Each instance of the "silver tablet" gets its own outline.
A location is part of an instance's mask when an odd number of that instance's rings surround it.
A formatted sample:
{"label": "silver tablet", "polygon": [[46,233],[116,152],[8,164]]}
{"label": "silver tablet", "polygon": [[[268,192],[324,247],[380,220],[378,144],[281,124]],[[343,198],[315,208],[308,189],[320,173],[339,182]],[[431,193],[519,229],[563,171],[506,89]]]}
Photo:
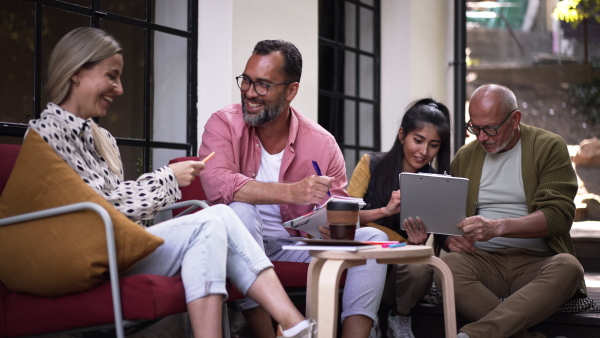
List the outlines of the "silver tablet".
{"label": "silver tablet", "polygon": [[458,223],[466,218],[466,203],[469,180],[465,178],[453,177],[449,175],[418,173],[399,173],[401,196],[401,202],[400,225],[401,229],[405,230],[403,223],[404,219],[410,218],[414,219],[418,216],[422,219],[428,233],[433,233],[453,235],[463,235],[463,231],[457,228]]}

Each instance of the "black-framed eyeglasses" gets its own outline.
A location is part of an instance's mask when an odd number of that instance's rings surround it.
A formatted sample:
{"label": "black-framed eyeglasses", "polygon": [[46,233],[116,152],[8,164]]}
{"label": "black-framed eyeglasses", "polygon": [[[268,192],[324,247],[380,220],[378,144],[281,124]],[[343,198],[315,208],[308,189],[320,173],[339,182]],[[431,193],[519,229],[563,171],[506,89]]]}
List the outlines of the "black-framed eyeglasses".
{"label": "black-framed eyeglasses", "polygon": [[495,127],[486,126],[482,127],[479,127],[471,124],[471,121],[468,122],[466,127],[467,131],[477,136],[479,135],[482,130],[486,135],[492,137],[497,135],[497,131],[508,119],[512,114],[513,113],[519,109],[515,109],[508,113],[507,115],[503,121],[498,125]]}
{"label": "black-framed eyeglasses", "polygon": [[261,82],[257,81],[253,81],[246,77],[242,75],[236,77],[238,87],[243,91],[249,90],[251,85],[254,85],[254,90],[258,95],[263,96],[267,94],[270,87],[273,87],[278,85],[287,84],[295,82],[296,81],[289,81],[280,83],[272,84],[268,84]]}

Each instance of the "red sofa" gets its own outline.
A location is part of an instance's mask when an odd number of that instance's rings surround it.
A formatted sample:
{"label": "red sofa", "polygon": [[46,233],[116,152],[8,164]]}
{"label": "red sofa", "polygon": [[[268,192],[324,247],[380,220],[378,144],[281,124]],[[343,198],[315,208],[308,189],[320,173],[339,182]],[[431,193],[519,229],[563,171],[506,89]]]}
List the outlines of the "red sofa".
{"label": "red sofa", "polygon": [[[0,337],[14,337],[75,330],[80,331],[103,329],[112,327],[115,321],[110,282],[106,281],[98,287],[86,292],[59,297],[43,297],[11,292],[0,282]],[[142,321],[160,318],[170,315],[185,312],[186,308],[183,284],[180,277],[167,277],[152,275],[138,275],[119,279],[119,285],[121,293],[121,305],[125,327],[130,327]],[[20,147],[19,145],[0,144],[0,195],[3,190],[16,160]]]}
{"label": "red sofa", "polygon": [[[110,282],[106,281],[98,287],[86,292],[59,297],[44,297],[11,292],[0,281],[0,338],[36,335],[55,332],[79,332],[109,328],[114,326],[115,319],[114,315]],[[119,278],[123,318],[127,327],[133,327],[140,322],[156,319],[186,311],[184,288],[180,276],[168,277],[152,275],[138,275]],[[308,263],[297,263],[274,262],[276,272],[285,287],[305,289]],[[3,190],[14,166],[20,147],[19,145],[0,144],[0,195]],[[184,190],[184,201],[204,196],[199,180],[195,180],[195,185]],[[244,296],[233,287],[228,286],[230,301]]]}

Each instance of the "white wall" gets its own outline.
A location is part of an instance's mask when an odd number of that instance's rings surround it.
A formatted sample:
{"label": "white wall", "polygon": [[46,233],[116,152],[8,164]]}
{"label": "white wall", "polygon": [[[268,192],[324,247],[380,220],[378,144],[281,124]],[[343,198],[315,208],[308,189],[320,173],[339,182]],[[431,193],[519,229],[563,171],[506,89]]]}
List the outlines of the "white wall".
{"label": "white wall", "polygon": [[[232,68],[236,77],[242,73],[256,43],[261,40],[270,39],[282,39],[294,43],[302,55],[303,63],[303,69],[299,92],[291,105],[297,109],[305,116],[317,120],[318,89],[318,0],[251,0],[234,0],[233,25],[233,49]],[[232,78],[232,102],[240,102],[240,93]]]}
{"label": "white wall", "polygon": [[292,103],[301,113],[317,121],[318,87],[318,0],[218,0],[199,0],[199,21],[198,112],[199,144],[203,131],[203,127],[210,115],[227,104],[240,102],[240,93],[234,78],[242,73],[256,43],[265,39],[283,39],[294,43],[303,56],[303,71],[298,94]]}
{"label": "white wall", "polygon": [[197,105],[198,111],[198,146],[200,143],[205,123],[213,112],[232,102],[231,89],[234,84],[232,65],[233,45],[232,41],[233,35],[233,0],[199,0],[198,59],[198,101]]}
{"label": "white wall", "polygon": [[381,40],[382,55],[381,70],[382,74],[381,81],[382,150],[388,150],[394,142],[405,109],[412,101],[425,97],[431,97],[446,104],[452,112],[452,69],[448,64],[451,60],[453,43],[452,8],[452,0],[381,0],[382,10]]}
{"label": "white wall", "polygon": [[[204,125],[211,113],[230,103],[240,102],[240,94],[233,77],[241,74],[256,42],[263,39],[283,39],[293,42],[303,55],[303,71],[299,93],[292,103],[300,112],[316,121],[318,104],[318,0],[199,0],[199,12],[198,129],[201,138]],[[415,99],[430,96],[445,103],[452,112],[452,68],[448,64],[452,61],[453,35],[453,0],[381,0],[382,11],[381,40],[382,51],[381,75],[382,150],[391,148],[406,106]]]}

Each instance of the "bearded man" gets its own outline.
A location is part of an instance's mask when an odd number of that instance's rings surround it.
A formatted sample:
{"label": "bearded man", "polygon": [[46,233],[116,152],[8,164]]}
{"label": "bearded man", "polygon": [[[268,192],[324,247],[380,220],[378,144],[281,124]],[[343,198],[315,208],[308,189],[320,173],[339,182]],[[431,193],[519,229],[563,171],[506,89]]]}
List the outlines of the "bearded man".
{"label": "bearded man", "polygon": [[[242,74],[236,78],[241,92],[241,104],[229,105],[214,113],[206,123],[199,154],[203,156],[215,151],[216,155],[201,173],[201,180],[210,204],[224,203],[230,205],[271,260],[280,261],[309,262],[311,258],[305,250],[282,250],[282,246],[294,243],[299,233],[287,230],[281,224],[307,213],[328,199],[328,190],[332,196],[348,196],[345,187],[347,183],[345,164],[342,153],[333,136],[317,123],[303,116],[289,105],[298,92],[302,68],[302,59],[299,51],[292,43],[280,40],[265,40],[257,43]],[[378,331],[376,319],[387,267],[370,260],[366,265],[349,268],[343,296],[342,337],[377,337]],[[245,299],[237,302],[255,337],[275,337],[269,315],[251,299]],[[387,235],[375,228],[361,228],[356,231],[355,239],[359,241],[376,241],[387,240]],[[316,175],[311,161],[316,161],[322,170],[322,176]],[[329,229],[322,227],[321,232],[324,238],[329,238]]]}

